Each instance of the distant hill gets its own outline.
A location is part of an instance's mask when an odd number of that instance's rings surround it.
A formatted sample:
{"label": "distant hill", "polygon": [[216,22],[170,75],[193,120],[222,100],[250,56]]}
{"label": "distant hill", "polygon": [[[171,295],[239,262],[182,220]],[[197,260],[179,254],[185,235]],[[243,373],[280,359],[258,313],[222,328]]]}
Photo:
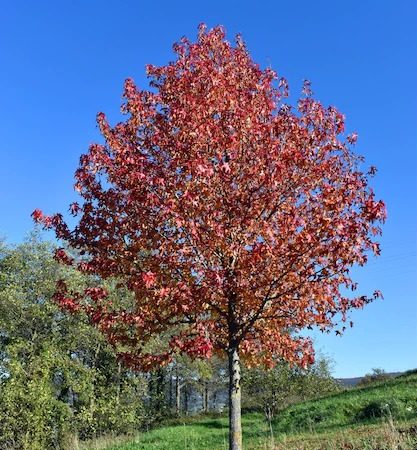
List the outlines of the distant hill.
{"label": "distant hill", "polygon": [[[347,387],[352,387],[357,385],[364,377],[355,377],[353,378],[337,378],[336,381],[340,383],[342,386]],[[401,375],[405,372],[393,372],[391,373],[386,373],[387,376],[392,377],[396,377]]]}

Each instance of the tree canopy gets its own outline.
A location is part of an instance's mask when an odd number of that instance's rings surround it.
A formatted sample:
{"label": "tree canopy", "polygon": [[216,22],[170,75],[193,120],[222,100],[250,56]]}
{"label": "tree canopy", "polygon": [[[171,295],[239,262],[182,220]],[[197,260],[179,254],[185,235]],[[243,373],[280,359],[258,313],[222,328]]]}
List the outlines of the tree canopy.
{"label": "tree canopy", "polygon": [[[254,62],[239,35],[234,46],[227,41],[221,26],[208,31],[201,25],[196,43],[184,38],[174,46],[176,60],[162,67],[146,66],[151,89],[141,91],[131,79],[126,80],[122,110],[127,116],[126,120],[112,127],[102,112],[97,118],[105,144],[93,144],[81,158],[74,185],[84,202],[70,205],[71,212],[80,218],[77,226],[71,231],[60,214],[48,216],[37,210],[32,214],[35,220],[55,230],[57,237],[79,252],[82,258],[74,258],[63,249],[57,250],[56,259],[102,279],[115,278],[120,287],[132,293],[134,298],[128,307],[115,308],[102,287],[89,288],[80,293],[70,292],[63,282],[57,287],[56,300],[69,311],[84,310],[108,337],[126,363],[134,367],[147,369],[169,362],[175,352],[184,352],[195,357],[208,357],[214,352],[234,353],[230,371],[236,373],[239,356],[251,364],[273,365],[280,359],[306,366],[313,359],[312,343],[298,334],[303,328],[315,326],[327,331],[341,320],[346,322],[349,309],[361,307],[373,298],[364,296],[348,297],[342,288],[357,289],[348,271],[353,265],[366,263],[368,251],[380,254],[376,237],[385,218],[385,207],[369,187],[369,176],[375,171],[372,167],[368,174],[361,171],[361,159],[351,151],[357,134],[344,135],[344,115],[333,107],[326,107],[313,97],[309,83],[305,81],[303,93],[295,108],[284,102],[288,94],[287,81],[270,69],[262,69]],[[155,336],[169,332],[171,337],[168,346],[160,352],[147,351],[146,343]]]}

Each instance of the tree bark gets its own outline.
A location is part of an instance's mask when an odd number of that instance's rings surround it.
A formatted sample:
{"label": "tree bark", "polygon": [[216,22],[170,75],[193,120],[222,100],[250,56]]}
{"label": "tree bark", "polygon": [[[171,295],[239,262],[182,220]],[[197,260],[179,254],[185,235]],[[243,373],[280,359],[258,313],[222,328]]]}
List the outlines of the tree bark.
{"label": "tree bark", "polygon": [[188,386],[185,387],[184,396],[184,404],[185,414],[188,415],[188,411],[189,395]]}
{"label": "tree bark", "polygon": [[162,369],[158,369],[156,373],[156,387],[157,405],[157,409],[162,412],[164,405],[164,373]]}
{"label": "tree bark", "polygon": [[121,382],[121,363],[119,360],[118,364],[117,377],[117,385],[116,398],[116,402],[118,406],[120,403]]}
{"label": "tree bark", "polygon": [[179,415],[181,411],[181,386],[182,388],[180,381],[178,368],[176,368],[176,414]]}
{"label": "tree bark", "polygon": [[241,390],[240,383],[241,373],[239,353],[237,348],[231,348],[229,351],[229,450],[242,450],[242,437],[241,414]]}
{"label": "tree bark", "polygon": [[209,407],[209,392],[207,384],[207,382],[205,383],[204,392],[204,412],[207,413],[208,413]]}
{"label": "tree bark", "polygon": [[169,378],[169,407],[171,411],[173,408],[173,379],[172,370],[171,370]]}

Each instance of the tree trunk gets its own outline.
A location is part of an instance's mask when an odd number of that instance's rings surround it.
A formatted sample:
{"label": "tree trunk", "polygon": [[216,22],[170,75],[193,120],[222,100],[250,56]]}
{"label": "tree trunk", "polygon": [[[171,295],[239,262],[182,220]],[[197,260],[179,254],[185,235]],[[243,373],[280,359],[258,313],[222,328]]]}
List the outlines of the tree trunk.
{"label": "tree trunk", "polygon": [[207,413],[208,413],[209,407],[209,392],[208,387],[206,382],[204,389],[204,412]]}
{"label": "tree trunk", "polygon": [[185,387],[184,396],[184,402],[185,414],[188,415],[189,401],[189,390],[188,386]]}
{"label": "tree trunk", "polygon": [[170,412],[173,408],[173,379],[172,370],[171,370],[169,378],[169,406]]}
{"label": "tree trunk", "polygon": [[181,386],[182,388],[180,381],[178,367],[176,370],[176,414],[179,415],[181,411]]}
{"label": "tree trunk", "polygon": [[164,376],[164,372],[162,369],[158,369],[156,373],[156,392],[157,402],[156,404],[158,411],[162,412],[162,411],[164,407],[164,383],[165,381]]}
{"label": "tree trunk", "polygon": [[229,450],[242,450],[242,437],[241,414],[241,402],[240,373],[240,362],[238,350],[237,348],[231,348],[229,351]]}
{"label": "tree trunk", "polygon": [[119,360],[118,364],[117,375],[117,383],[116,400],[116,404],[119,405],[120,403],[121,382],[121,363]]}

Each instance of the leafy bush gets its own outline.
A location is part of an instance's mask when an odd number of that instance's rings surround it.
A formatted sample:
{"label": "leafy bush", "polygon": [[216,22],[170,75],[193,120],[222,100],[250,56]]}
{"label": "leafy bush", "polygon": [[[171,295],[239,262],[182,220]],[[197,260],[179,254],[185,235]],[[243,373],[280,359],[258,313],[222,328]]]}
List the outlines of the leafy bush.
{"label": "leafy bush", "polygon": [[379,418],[384,417],[397,416],[404,410],[404,405],[400,401],[393,399],[388,400],[379,400],[373,401],[367,404],[358,412],[357,416],[358,420],[363,420]]}
{"label": "leafy bush", "polygon": [[291,368],[288,364],[284,363],[279,364],[275,368],[268,370],[262,368],[246,369],[243,375],[243,405],[246,411],[263,411],[268,419],[272,419],[281,410],[291,404],[301,400],[305,400],[319,397],[331,393],[336,392],[340,389],[337,383],[330,375],[330,361],[323,357],[317,360],[314,364],[307,369],[303,370],[299,368]]}
{"label": "leafy bush", "polygon": [[386,373],[386,371],[380,368],[374,368],[371,373],[366,374],[360,381],[357,386],[366,386],[376,382],[384,381],[388,380],[391,376],[390,375]]}
{"label": "leafy bush", "polygon": [[84,316],[63,314],[51,299],[58,279],[65,278],[75,287],[82,286],[87,281],[68,269],[58,266],[52,256],[53,246],[40,241],[33,235],[30,240],[14,248],[0,244],[0,448],[18,450],[75,450],[78,433],[82,439],[106,433],[125,433],[137,429],[142,424],[146,381],[143,377],[123,369],[117,362],[113,352],[96,329],[90,326]]}
{"label": "leafy bush", "polygon": [[25,366],[19,361],[14,360],[10,367],[11,372],[8,378],[1,383],[0,400],[0,449],[43,450],[61,448],[60,444],[70,432],[70,419],[72,415],[69,406],[57,399],[50,378],[53,359],[47,349],[43,349],[39,356],[33,358]]}

